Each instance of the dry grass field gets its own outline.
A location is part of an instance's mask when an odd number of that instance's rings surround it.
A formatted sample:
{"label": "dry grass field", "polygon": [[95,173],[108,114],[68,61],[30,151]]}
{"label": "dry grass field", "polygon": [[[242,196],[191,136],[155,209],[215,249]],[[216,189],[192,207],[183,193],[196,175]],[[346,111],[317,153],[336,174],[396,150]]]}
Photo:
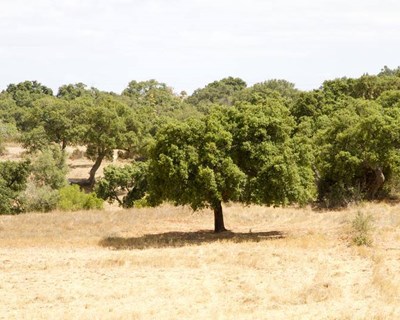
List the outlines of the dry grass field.
{"label": "dry grass field", "polygon": [[[161,207],[124,210],[109,205],[104,211],[32,213],[15,216],[0,216],[0,319],[400,319],[400,205],[380,204],[366,204],[340,211],[315,211],[311,209],[251,207],[228,204],[224,206],[226,225],[232,232],[217,236],[210,231],[213,227],[213,214],[208,210],[193,213],[190,209],[165,205]],[[371,247],[359,247],[352,245],[352,221],[358,212],[372,214],[374,221]],[[73,170],[87,170],[87,163],[75,163]]]}
{"label": "dry grass field", "polygon": [[[207,210],[195,213],[186,208],[167,206],[152,209],[119,210],[114,208],[98,211],[69,213],[55,212],[44,214],[33,213],[16,216],[0,216],[0,319],[265,319],[400,319],[400,205],[370,204],[339,212],[317,212],[310,209],[225,206],[226,225],[235,233],[221,238],[204,230],[213,228],[212,213]],[[373,247],[351,246],[351,221],[359,209],[374,216]]]}

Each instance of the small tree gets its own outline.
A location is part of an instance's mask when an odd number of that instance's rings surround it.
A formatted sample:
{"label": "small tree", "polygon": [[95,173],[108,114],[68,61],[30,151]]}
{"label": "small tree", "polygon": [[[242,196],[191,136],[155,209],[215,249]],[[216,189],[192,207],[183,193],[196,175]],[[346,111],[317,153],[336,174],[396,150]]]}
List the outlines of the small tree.
{"label": "small tree", "polygon": [[132,207],[135,201],[143,198],[148,190],[147,181],[147,172],[148,164],[145,162],[135,162],[135,163],[122,167],[112,166],[114,165],[109,166],[104,169],[104,177],[99,180],[96,190],[97,196],[112,203],[113,201],[117,201],[120,206],[125,207]]}

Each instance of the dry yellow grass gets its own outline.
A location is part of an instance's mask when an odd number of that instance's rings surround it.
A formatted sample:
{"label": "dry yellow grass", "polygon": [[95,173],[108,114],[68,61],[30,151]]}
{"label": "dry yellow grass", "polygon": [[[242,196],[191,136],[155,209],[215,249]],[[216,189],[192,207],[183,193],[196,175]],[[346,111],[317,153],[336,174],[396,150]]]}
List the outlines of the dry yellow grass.
{"label": "dry yellow grass", "polygon": [[[16,216],[0,216],[0,319],[211,319],[400,319],[400,246],[399,235],[400,205],[369,204],[343,211],[317,212],[310,209],[250,207],[235,205],[225,206],[226,226],[245,237],[216,239],[214,235],[201,230],[213,228],[212,213],[207,210],[195,213],[186,208],[167,206],[151,209],[111,210],[69,213],[27,214]],[[359,209],[374,215],[375,225],[373,246],[369,248],[351,246],[350,223]],[[117,239],[131,249],[117,250],[101,246],[100,240]],[[142,250],[133,249],[136,239],[150,239]],[[264,236],[273,231],[281,233],[284,238]]]}
{"label": "dry yellow grass", "polygon": [[[106,210],[70,213],[56,212],[45,214],[33,213],[16,216],[0,216],[0,319],[268,319],[400,319],[400,205],[365,204],[342,211],[318,212],[310,209],[250,207],[235,205],[224,205],[226,224],[234,233],[218,237],[207,231],[213,229],[212,212],[206,210],[195,213],[186,208],[178,208],[166,205],[158,208],[122,210],[108,205]],[[356,247],[352,245],[351,221],[359,210],[374,217],[373,247]],[[77,179],[86,178],[91,164],[87,159],[69,160],[70,170],[69,177]],[[14,144],[9,144],[4,159],[18,160],[23,149]]]}

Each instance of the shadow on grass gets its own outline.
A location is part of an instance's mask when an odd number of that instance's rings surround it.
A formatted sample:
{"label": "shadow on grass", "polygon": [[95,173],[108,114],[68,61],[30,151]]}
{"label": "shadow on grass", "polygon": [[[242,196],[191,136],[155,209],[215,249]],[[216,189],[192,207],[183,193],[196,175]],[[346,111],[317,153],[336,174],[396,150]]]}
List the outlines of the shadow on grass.
{"label": "shadow on grass", "polygon": [[275,239],[280,239],[285,237],[284,233],[278,231],[246,233],[237,233],[229,232],[215,233],[211,231],[199,231],[195,232],[172,232],[157,234],[150,234],[134,238],[112,237],[106,237],[99,242],[99,246],[111,248],[116,250],[131,249],[165,248],[170,247],[180,247],[192,245],[199,245],[221,241],[226,242],[240,243],[243,242],[257,242]]}

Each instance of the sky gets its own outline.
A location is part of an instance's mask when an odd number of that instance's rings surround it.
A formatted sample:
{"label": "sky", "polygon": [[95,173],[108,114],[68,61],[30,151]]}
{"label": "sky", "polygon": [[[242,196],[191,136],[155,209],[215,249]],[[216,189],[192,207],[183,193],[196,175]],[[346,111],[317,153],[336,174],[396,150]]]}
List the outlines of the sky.
{"label": "sky", "polygon": [[102,90],[120,93],[132,79],[139,81],[153,79],[166,83],[178,93],[183,90],[189,93],[211,82],[229,76],[240,77],[250,85],[270,79],[284,79],[294,83],[298,89],[307,90],[318,88],[324,80],[340,77],[358,77],[365,73],[377,74],[384,65],[394,68],[400,65],[400,1],[392,0],[174,0],[0,0],[0,91],[6,88],[8,84],[29,80],[36,80],[56,91],[60,85],[81,82]]}

